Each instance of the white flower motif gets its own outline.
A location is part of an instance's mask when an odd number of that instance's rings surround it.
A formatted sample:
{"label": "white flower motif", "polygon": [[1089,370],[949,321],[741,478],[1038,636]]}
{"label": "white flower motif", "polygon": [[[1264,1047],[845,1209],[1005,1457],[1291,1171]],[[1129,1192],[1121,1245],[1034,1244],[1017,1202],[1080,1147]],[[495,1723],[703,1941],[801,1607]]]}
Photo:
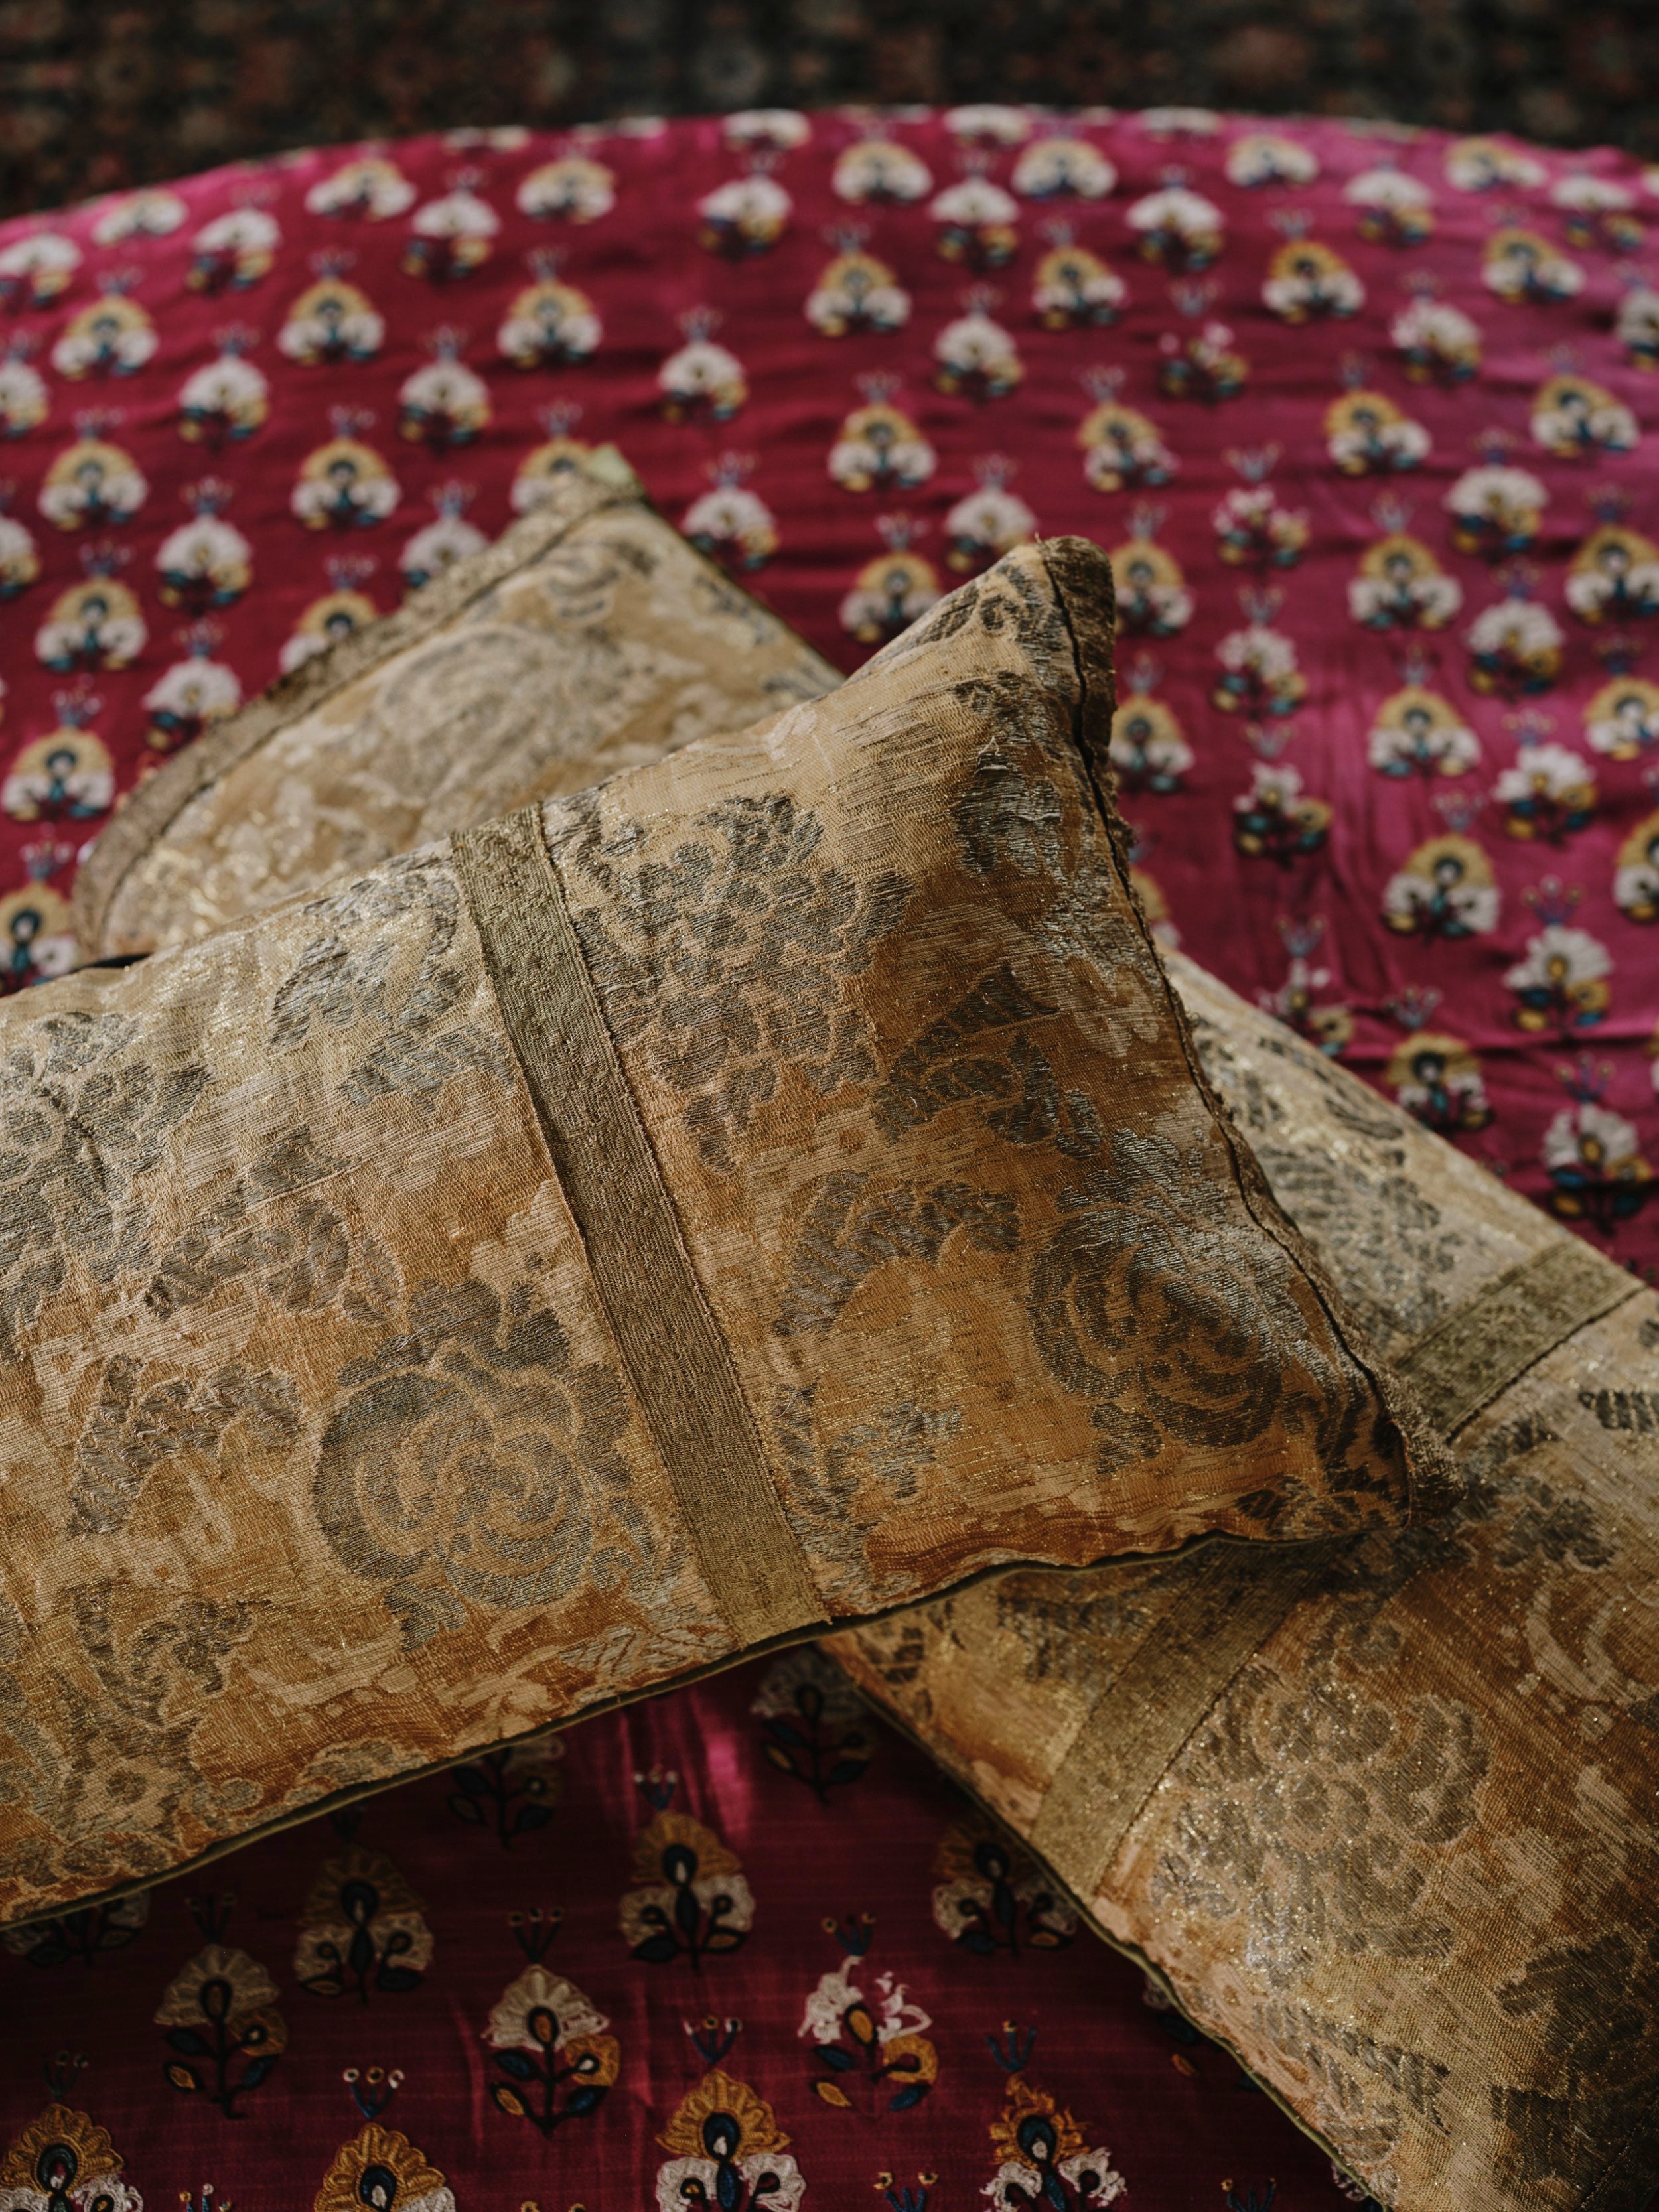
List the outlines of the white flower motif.
{"label": "white flower motif", "polygon": [[1375,466],[1380,459],[1398,467],[1414,466],[1426,458],[1431,448],[1431,433],[1418,421],[1401,416],[1392,421],[1376,421],[1368,423],[1346,422],[1331,434],[1328,441],[1328,456],[1340,467]]}
{"label": "white flower motif", "polygon": [[240,575],[238,589],[245,587],[252,557],[252,546],[240,531],[216,515],[198,515],[168,533],[156,555],[157,571],[170,579],[231,581]]}
{"label": "white flower motif", "polygon": [[1553,922],[1528,940],[1525,957],[1505,971],[1503,981],[1510,990],[1566,988],[1602,978],[1610,973],[1613,964],[1607,949],[1584,929]]}
{"label": "white flower motif", "polygon": [[1639,689],[1622,690],[1616,683],[1590,702],[1592,710],[1600,705],[1601,711],[1586,720],[1585,734],[1592,750],[1615,757],[1634,757],[1659,744],[1659,694],[1646,694]]}
{"label": "white flower motif", "polygon": [[1117,180],[1116,168],[1103,153],[1085,141],[1068,137],[1041,140],[1025,149],[1016,161],[1012,179],[1015,193],[1031,198],[1048,198],[1065,192],[1086,199],[1103,198],[1110,193]]}
{"label": "white flower motif", "polygon": [[74,379],[105,363],[127,374],[143,367],[155,354],[158,343],[157,333],[148,319],[118,319],[114,314],[76,319],[79,327],[71,326],[56,343],[51,353],[52,366],[61,374]]}
{"label": "white flower motif", "polygon": [[1003,189],[987,179],[971,176],[941,191],[933,200],[929,211],[935,221],[967,228],[985,225],[1006,225],[1017,222],[1019,212],[1017,202]]}
{"label": "white flower motif", "polygon": [[1523,748],[1516,763],[1500,773],[1494,789],[1498,802],[1508,805],[1540,798],[1557,801],[1594,785],[1589,764],[1562,744],[1543,744]]}
{"label": "white flower motif", "polygon": [[[862,319],[880,331],[901,328],[908,320],[912,305],[910,294],[890,279],[855,286],[849,282],[835,284],[820,283],[805,302],[805,314],[815,327],[838,335]],[[860,262],[858,265],[867,273],[868,264]]]}
{"label": "white flower motif", "polygon": [[842,626],[856,635],[867,629],[878,632],[890,626],[903,628],[920,618],[942,596],[937,586],[901,569],[895,564],[891,582],[884,587],[858,585],[843,598],[838,613]]}
{"label": "white flower motif", "polygon": [[[737,2160],[735,2171],[750,2193],[769,2173],[775,2184],[763,2193],[747,2197],[750,2212],[797,2212],[806,2186],[794,2158],[787,2153],[769,2153]],[[720,2171],[712,2159],[684,2157],[667,2160],[657,2170],[656,2200],[658,2212],[684,2212],[689,2203],[715,2206]]]}
{"label": "white flower motif", "polygon": [[1279,134],[1250,133],[1234,140],[1228,149],[1224,168],[1228,182],[1246,189],[1276,183],[1301,185],[1315,182],[1320,173],[1319,161],[1310,148]]}
{"label": "white flower motif", "polygon": [[1535,442],[1548,451],[1564,455],[1589,452],[1597,447],[1617,452],[1628,451],[1638,442],[1639,426],[1634,411],[1607,393],[1587,402],[1581,387],[1569,387],[1567,405],[1540,405],[1530,418],[1530,432]]}
{"label": "white flower motif", "polygon": [[1017,348],[1012,335],[981,310],[974,309],[945,325],[934,343],[934,356],[942,364],[962,375],[979,373],[991,381],[1017,381],[1022,371]]}
{"label": "white flower motif", "polygon": [[281,242],[281,230],[274,218],[262,210],[252,207],[230,210],[210,222],[196,233],[191,242],[196,250],[205,254],[270,254]]}
{"label": "white flower motif", "polygon": [[783,186],[764,173],[755,173],[730,180],[714,189],[698,201],[698,212],[708,223],[730,227],[747,235],[774,237],[784,228],[793,210],[793,200]]}
{"label": "white flower motif", "polygon": [[[1223,668],[1231,673],[1255,673],[1271,686],[1297,672],[1297,659],[1293,640],[1261,623],[1252,623],[1225,635],[1218,646],[1216,657]],[[1287,769],[1280,773],[1293,777],[1295,772]]]}
{"label": "white flower motif", "polygon": [[369,306],[361,295],[350,295],[343,313],[327,316],[319,314],[290,317],[277,332],[276,343],[280,351],[291,360],[308,364],[327,360],[333,352],[343,352],[356,359],[367,358],[379,350],[385,337],[385,319]]}
{"label": "white flower motif", "polygon": [[198,657],[191,657],[170,665],[144,695],[141,703],[153,715],[165,714],[181,721],[209,720],[233,713],[241,702],[240,682],[228,665]]}
{"label": "white flower motif", "polygon": [[1477,656],[1511,653],[1522,659],[1559,649],[1564,639],[1560,627],[1547,610],[1536,603],[1506,598],[1480,612],[1466,633],[1466,642]]}
{"label": "white flower motif", "polygon": [[882,199],[907,204],[922,199],[932,188],[932,174],[924,161],[911,149],[890,141],[866,141],[846,149],[837,159],[833,173],[833,188],[839,198],[854,204]]}
{"label": "white flower motif", "polygon": [[400,567],[409,584],[417,587],[465,559],[483,550],[489,542],[484,533],[458,514],[446,514],[412,534],[400,554]]}
{"label": "white flower motif", "polygon": [[1638,1129],[1628,1120],[1595,1102],[1584,1101],[1558,1112],[1547,1129],[1540,1149],[1543,1164],[1550,1170],[1583,1167],[1588,1154],[1604,1173],[1637,1155],[1639,1143]]}
{"label": "white flower motif", "polygon": [[1012,106],[993,103],[979,103],[957,106],[947,111],[944,118],[946,128],[957,137],[966,139],[983,138],[1007,147],[1021,143],[1031,134],[1031,121],[1025,111]]}
{"label": "white flower motif", "polygon": [[178,399],[181,412],[199,416],[223,416],[233,422],[258,417],[270,394],[268,380],[258,368],[241,356],[227,352],[193,372],[180,388]]}
{"label": "white flower motif", "polygon": [[412,219],[412,229],[419,236],[441,240],[493,238],[500,230],[501,220],[486,202],[468,189],[459,188],[421,205]]}
{"label": "white flower motif", "polygon": [[1103,265],[1084,273],[1073,264],[1068,272],[1051,281],[1037,281],[1032,290],[1032,307],[1039,317],[1050,313],[1073,314],[1079,305],[1103,310],[1119,310],[1127,299],[1127,289],[1122,279]]}
{"label": "white flower motif", "polygon": [[389,473],[371,475],[359,473],[343,486],[322,477],[301,479],[295,485],[290,498],[291,511],[302,521],[325,521],[337,511],[343,499],[354,514],[382,520],[396,508],[401,494],[398,483]]}
{"label": "white flower motif", "polygon": [[1223,228],[1222,212],[1215,204],[1188,187],[1169,185],[1143,197],[1130,206],[1127,218],[1130,228],[1143,234],[1168,230],[1182,239],[1206,238],[1219,234]]}
{"label": "white flower motif", "polygon": [[1604,560],[1573,568],[1567,575],[1563,590],[1568,605],[1576,615],[1595,621],[1610,607],[1626,607],[1646,612],[1659,609],[1659,559],[1650,556],[1623,561],[1615,569]]}
{"label": "white flower motif", "polygon": [[1376,167],[1355,174],[1343,187],[1343,199],[1351,205],[1398,215],[1434,209],[1434,193],[1424,182],[1391,167]]}
{"label": "white flower motif", "polygon": [[530,2026],[530,2016],[536,2009],[550,2013],[558,2023],[553,2049],[562,2050],[571,2039],[601,2033],[610,2022],[571,1982],[532,1962],[509,1985],[490,2013],[483,2039],[497,2049],[541,2047]]}
{"label": "white flower motif", "polygon": [[781,151],[792,151],[808,143],[811,135],[811,124],[806,113],[781,107],[734,112],[725,116],[722,129],[727,144],[738,149],[771,148]]}
{"label": "white flower motif", "polygon": [[134,237],[162,237],[179,228],[187,218],[188,210],[185,201],[173,191],[159,189],[137,191],[111,203],[94,222],[92,233],[94,242],[101,246],[117,245]]}
{"label": "white flower motif", "polygon": [[1623,295],[1615,316],[1614,331],[1620,343],[1633,354],[1646,360],[1659,359],[1659,291],[1646,284],[1637,284]]}
{"label": "white flower motif", "polygon": [[932,444],[918,433],[879,444],[867,435],[839,438],[831,449],[827,462],[828,473],[836,483],[895,481],[907,487],[916,487],[933,476],[938,459]]}
{"label": "white flower motif", "polygon": [[440,358],[415,370],[399,387],[399,403],[405,410],[427,416],[448,416],[462,420],[488,416],[489,388],[479,375],[458,361]]}
{"label": "white flower motif", "polygon": [[1396,872],[1385,884],[1382,905],[1384,915],[1407,921],[1437,902],[1462,934],[1486,935],[1496,928],[1499,914],[1499,893],[1495,884],[1442,880],[1431,874],[1414,872],[1409,866]]}
{"label": "white flower motif", "polygon": [[720,484],[695,501],[681,520],[682,535],[714,546],[734,544],[753,562],[763,561],[777,545],[777,533],[773,513],[756,494],[735,484]]}
{"label": "white flower motif", "polygon": [[1508,465],[1483,464],[1462,471],[1447,494],[1443,505],[1451,514],[1504,524],[1528,514],[1535,520],[1547,503],[1548,494],[1541,481],[1529,471]]}
{"label": "white flower motif", "polygon": [[[825,1972],[808,1997],[798,2035],[822,2045],[834,2043],[840,2036],[842,2017],[849,2007],[866,2002],[865,1992],[852,1981],[848,1970]],[[908,1999],[905,1986],[888,1972],[876,1978],[877,1996],[869,2007],[875,2022],[878,2043],[884,2045],[901,2034],[922,2034],[932,2024],[931,2016]]]}
{"label": "white flower motif", "polygon": [[1139,122],[1149,136],[1208,137],[1215,136],[1221,129],[1222,117],[1216,112],[1197,106],[1168,105],[1147,108],[1140,112]]}
{"label": "white flower motif", "polygon": [[1456,614],[1462,604],[1462,587],[1456,579],[1444,573],[1428,573],[1396,579],[1383,575],[1358,575],[1351,580],[1348,589],[1350,611],[1354,620],[1365,623],[1413,618],[1428,628],[1441,628]]}
{"label": "white flower motif", "polygon": [[70,530],[93,520],[125,520],[138,510],[148,496],[149,484],[131,458],[117,448],[107,448],[112,459],[94,468],[90,464],[73,476],[44,484],[38,502],[40,513],[57,527]]}
{"label": "white flower motif", "polygon": [[1613,884],[1613,903],[1626,915],[1640,910],[1649,919],[1659,908],[1659,838],[1655,838],[1644,856],[1617,867]]}
{"label": "white flower motif", "polygon": [[1457,190],[1468,192],[1483,191],[1500,187],[1526,191],[1536,190],[1545,183],[1548,173],[1544,166],[1530,155],[1492,139],[1478,138],[1457,142],[1449,149],[1444,165],[1447,179]]}
{"label": "white flower motif", "polygon": [[46,385],[40,374],[22,360],[14,357],[0,360],[0,426],[15,435],[43,422],[50,408]]}
{"label": "white flower motif", "polygon": [[35,540],[26,526],[12,517],[0,514],[0,576],[23,581],[32,580],[40,569]]}
{"label": "white flower motif", "polygon": [[1412,301],[1389,324],[1390,341],[1401,351],[1428,353],[1451,359],[1478,353],[1481,341],[1480,329],[1462,310],[1423,295]]}
{"label": "white flower motif", "polygon": [[1322,267],[1293,270],[1265,281],[1261,289],[1262,301],[1276,314],[1294,319],[1315,310],[1346,316],[1355,313],[1363,306],[1365,295],[1363,283],[1352,269]]}
{"label": "white flower motif", "polygon": [[1407,712],[1398,721],[1376,723],[1369,732],[1367,750],[1370,765],[1382,772],[1429,765],[1447,776],[1462,774],[1478,763],[1481,750],[1476,732],[1465,724],[1411,717]]}
{"label": "white flower motif", "polygon": [[1539,290],[1557,300],[1575,297],[1585,283],[1583,268],[1564,254],[1518,243],[1492,252],[1483,264],[1482,280],[1488,289],[1506,301],[1515,301]]}
{"label": "white flower motif", "polygon": [[530,173],[521,182],[515,197],[519,211],[541,219],[562,216],[579,223],[592,222],[609,213],[617,203],[614,173],[599,162],[580,156],[570,156],[545,164]]}
{"label": "white flower motif", "polygon": [[974,491],[955,503],[946,515],[945,527],[950,538],[988,549],[999,555],[1030,539],[1037,526],[1035,514],[1023,500],[1004,489],[988,485]]}
{"label": "white flower motif", "polygon": [[81,264],[82,252],[72,239],[60,233],[40,231],[16,240],[0,251],[0,280],[46,278],[49,282],[40,289],[56,292]]}
{"label": "white flower motif", "polygon": [[1576,171],[1561,176],[1552,185],[1548,196],[1552,204],[1565,210],[1590,213],[1617,212],[1631,210],[1636,204],[1635,192],[1610,179]]}
{"label": "white flower motif", "polygon": [[406,212],[416,198],[416,187],[387,160],[372,157],[348,162],[340,169],[313,185],[307,193],[305,204],[307,213],[329,216],[359,212],[373,220],[388,220]]}
{"label": "white flower motif", "polygon": [[810,2039],[821,2046],[838,2040],[843,2015],[848,2008],[863,2001],[863,1992],[844,1971],[825,1972],[807,1998],[798,2036]]}
{"label": "white flower motif", "polygon": [[129,665],[143,650],[148,636],[147,626],[137,613],[128,614],[118,610],[100,614],[84,611],[49,618],[35,634],[34,645],[38,658],[47,665],[66,667],[90,659],[106,667],[118,668]]}
{"label": "white flower motif", "polygon": [[666,394],[688,402],[706,398],[735,405],[741,403],[746,386],[741,362],[730,350],[708,339],[697,339],[676,350],[665,361],[659,374],[659,387]]}

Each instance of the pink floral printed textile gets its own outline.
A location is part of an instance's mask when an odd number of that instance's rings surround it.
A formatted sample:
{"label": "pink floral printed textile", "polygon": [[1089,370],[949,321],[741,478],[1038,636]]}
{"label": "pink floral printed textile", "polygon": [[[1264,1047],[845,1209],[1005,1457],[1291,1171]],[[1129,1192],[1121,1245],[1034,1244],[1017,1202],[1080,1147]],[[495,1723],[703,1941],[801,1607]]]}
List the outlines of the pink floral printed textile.
{"label": "pink floral printed textile", "polygon": [[[1116,755],[1148,902],[1167,932],[1632,1267],[1659,1266],[1659,193],[1629,158],[1187,112],[1057,116],[988,106],[946,112],[768,114],[545,136],[505,132],[302,154],[1,228],[0,966],[26,988],[72,962],[66,896],[79,851],[140,774],[276,676],[502,528],[580,441],[617,441],[668,514],[846,667],[1027,532],[1084,532],[1115,551],[1125,623]],[[927,2212],[1128,2203],[1147,2212],[1336,2212],[1346,2198],[1316,2149],[1091,1938],[935,1775],[800,1661],[760,1666],[261,1842],[196,1882],[6,1941],[0,1966],[0,2198],[21,2207],[355,2208]]]}
{"label": "pink floral printed textile", "polygon": [[777,112],[544,136],[506,131],[298,155],[0,228],[0,418],[11,489],[1,529],[0,961],[14,983],[56,973],[71,956],[63,900],[79,848],[143,767],[313,649],[505,524],[574,439],[617,439],[667,513],[846,665],[1024,532],[1086,532],[1117,551],[1125,622],[1119,763],[1150,900],[1192,953],[1286,1016],[1632,1266],[1655,1267],[1659,912],[1659,305],[1653,177],[1630,159],[1329,124],[1266,125],[1193,110],[1051,116],[986,106],[936,113]]}

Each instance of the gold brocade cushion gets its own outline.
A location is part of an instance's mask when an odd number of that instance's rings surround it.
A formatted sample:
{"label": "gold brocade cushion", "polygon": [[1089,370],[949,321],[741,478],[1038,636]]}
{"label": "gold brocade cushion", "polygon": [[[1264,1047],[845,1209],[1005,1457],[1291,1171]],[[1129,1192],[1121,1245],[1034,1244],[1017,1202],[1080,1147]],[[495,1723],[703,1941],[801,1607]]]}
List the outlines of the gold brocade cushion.
{"label": "gold brocade cushion", "polygon": [[179,1866],[284,1817],[835,1623],[870,1616],[994,1567],[1163,1550],[1210,1529],[1289,1538],[1401,1522],[1425,1502],[1382,1390],[1207,1092],[1135,903],[1109,803],[1091,776],[1111,716],[1109,571],[1094,548],[1066,540],[1012,555],[828,698],[434,847],[134,968],[71,975],[0,1009],[5,1242],[0,1248],[0,1479],[4,1485],[0,1912],[30,1915]]}
{"label": "gold brocade cushion", "polygon": [[[1077,1575],[1014,1575],[834,1640],[854,1678],[1057,1871],[1105,1936],[1155,1966],[1194,2022],[1228,2046],[1381,2203],[1402,2212],[1643,2212],[1659,2176],[1659,1298],[1273,1021],[1182,961],[1175,969],[1211,1078],[1244,1128],[1277,1195],[1453,1446],[1465,1487],[1458,1509],[1437,1526],[1283,1551],[1208,1545],[1190,1559]],[[945,1885],[935,1894],[945,1924],[975,1901]]]}
{"label": "gold brocade cushion", "polygon": [[545,482],[545,501],[491,547],[456,564],[393,615],[349,634],[146,779],[100,836],[76,883],[75,924],[86,957],[129,956],[197,939],[258,910],[439,836],[651,759],[687,740],[744,724],[835,687],[837,672],[691,547],[650,508],[621,456],[604,447]]}

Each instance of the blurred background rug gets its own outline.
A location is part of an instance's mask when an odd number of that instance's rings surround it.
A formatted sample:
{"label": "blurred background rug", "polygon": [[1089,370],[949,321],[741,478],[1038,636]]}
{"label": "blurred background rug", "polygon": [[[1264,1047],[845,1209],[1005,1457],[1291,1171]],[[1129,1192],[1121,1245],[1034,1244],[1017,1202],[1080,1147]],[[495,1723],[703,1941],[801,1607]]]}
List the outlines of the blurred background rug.
{"label": "blurred background rug", "polygon": [[1644,94],[1659,75],[1659,9],[1640,0],[7,0],[0,7],[0,210],[16,211],[303,143],[507,122],[546,126],[627,112],[674,113],[763,105],[1014,100],[1135,106],[1178,101],[1422,123],[1459,131],[1510,129],[1545,140],[1659,150],[1659,110]]}

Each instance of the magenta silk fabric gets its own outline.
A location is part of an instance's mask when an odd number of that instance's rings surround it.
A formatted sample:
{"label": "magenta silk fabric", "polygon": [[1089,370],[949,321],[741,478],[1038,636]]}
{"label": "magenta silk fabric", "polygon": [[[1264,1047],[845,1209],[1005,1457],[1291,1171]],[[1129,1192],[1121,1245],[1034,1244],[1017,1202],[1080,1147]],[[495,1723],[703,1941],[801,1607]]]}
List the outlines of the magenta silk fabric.
{"label": "magenta silk fabric", "polygon": [[[1030,2201],[984,2194],[1007,2160],[996,2138],[1015,2100],[1073,2128],[1083,2172],[1065,2180],[1054,2211],[1119,2202],[1159,2212],[1343,2212],[1329,2163],[1216,2046],[1144,1999],[1141,1974],[1069,1919],[1025,1863],[998,1887],[992,1835],[921,1755],[873,1724],[844,1691],[809,1719],[822,1662],[763,1662],[569,1732],[559,1757],[499,1759],[381,1795],[339,1822],[313,1819],[197,1878],[159,1887],[140,1925],[56,1926],[34,1959],[0,1959],[0,2154],[49,2100],[42,2069],[56,2069],[63,2101],[100,2126],[151,2212],[187,2199],[226,2212],[301,2212],[374,2106],[451,2191],[459,2212],[636,2212],[719,2200],[677,2197],[676,2153],[659,2140],[714,2066],[769,2108],[793,2173],[765,2150],[732,2211],[962,2212]],[[208,1942],[236,2005],[258,1996],[286,2046],[251,2089],[235,2089],[258,2059],[203,2015]],[[665,1814],[699,1856],[690,1921],[668,1939],[653,1919]],[[575,2033],[561,2051],[537,2044],[520,1984],[540,1954],[544,1995]],[[581,2051],[611,2041],[615,2081],[584,2112]],[[428,2188],[396,2197],[397,2212],[450,2212]],[[169,2087],[162,2069],[191,2067],[202,2087]]]}
{"label": "magenta silk fabric", "polygon": [[[325,638],[506,526],[566,438],[617,441],[665,512],[846,668],[1024,532],[1082,532],[1120,552],[1124,702],[1115,748],[1146,895],[1163,929],[1634,1267],[1659,1261],[1655,1039],[1659,1017],[1659,574],[1658,300],[1645,289],[1659,200],[1635,162],[1330,125],[1261,125],[1192,112],[1055,118],[986,107],[944,114],[763,116],[542,137],[502,132],[301,155],[0,228],[0,416],[10,499],[0,527],[0,967],[24,988],[69,964],[67,888],[115,793]],[[1051,2169],[1056,2204],[1300,2212],[1342,2203],[1326,2162],[1218,2051],[1143,2002],[1139,1975],[1080,1933],[917,1756],[831,1698],[805,1661],[755,1668],[572,1732],[563,1758],[526,1753],[374,1799],[354,1824],[316,1820],[114,1912],[9,1942],[1,1960],[0,2200],[52,2208],[46,2074],[131,2191],[278,2212],[324,2201],[596,2212],[683,2203],[938,2212],[1023,2203]],[[710,2115],[737,2103],[743,2142],[710,2154]]]}
{"label": "magenta silk fabric", "polygon": [[617,440],[665,510],[846,667],[1024,530],[1082,532],[1124,552],[1121,775],[1149,892],[1188,951],[1246,994],[1259,994],[1630,1265],[1657,1260],[1659,966],[1659,300],[1647,287],[1659,198],[1634,161],[1334,125],[1264,125],[1185,110],[1111,118],[975,108],[886,117],[759,115],[550,137],[506,132],[298,155],[0,228],[0,405],[11,514],[0,526],[5,775],[0,797],[0,971],[26,982],[70,957],[63,901],[77,850],[120,788],[325,635],[320,599],[346,622],[507,523],[554,436]]}

